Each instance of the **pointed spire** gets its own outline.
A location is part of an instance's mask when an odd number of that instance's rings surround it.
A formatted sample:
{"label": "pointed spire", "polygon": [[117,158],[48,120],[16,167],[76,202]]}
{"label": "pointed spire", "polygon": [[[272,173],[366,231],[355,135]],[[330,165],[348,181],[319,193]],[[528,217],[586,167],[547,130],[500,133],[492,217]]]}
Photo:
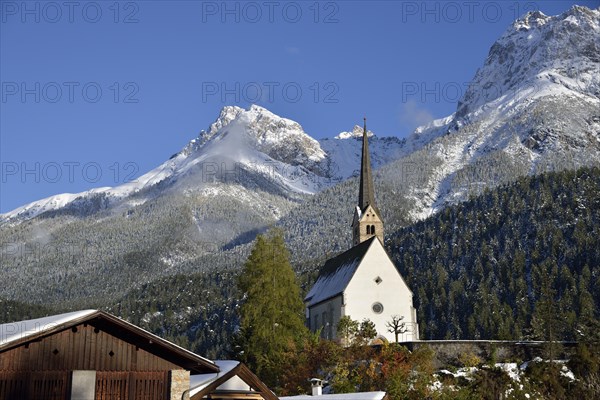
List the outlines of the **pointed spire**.
{"label": "pointed spire", "polygon": [[375,207],[375,201],[373,184],[368,144],[368,139],[366,121],[366,117],[364,117],[364,124],[362,148],[361,169],[359,193],[359,200],[358,205],[362,212],[369,205]]}

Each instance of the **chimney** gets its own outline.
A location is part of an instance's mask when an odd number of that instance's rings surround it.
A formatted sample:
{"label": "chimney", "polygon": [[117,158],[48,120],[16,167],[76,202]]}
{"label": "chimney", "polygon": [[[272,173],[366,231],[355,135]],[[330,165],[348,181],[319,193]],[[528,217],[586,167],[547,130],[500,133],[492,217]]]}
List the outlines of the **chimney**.
{"label": "chimney", "polygon": [[323,381],[317,378],[313,378],[309,381],[311,382],[312,392],[312,396],[320,396],[322,395],[322,391]]}

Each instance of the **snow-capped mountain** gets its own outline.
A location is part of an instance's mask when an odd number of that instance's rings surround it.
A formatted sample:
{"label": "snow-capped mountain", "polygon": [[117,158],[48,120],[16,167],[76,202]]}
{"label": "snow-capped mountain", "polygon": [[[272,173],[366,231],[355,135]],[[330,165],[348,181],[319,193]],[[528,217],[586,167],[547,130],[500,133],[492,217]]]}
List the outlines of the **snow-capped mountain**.
{"label": "snow-capped mountain", "polygon": [[[482,193],[485,189],[514,181],[520,177],[552,170],[574,169],[586,165],[600,165],[600,9],[591,10],[584,7],[574,7],[561,15],[549,17],[537,12],[528,13],[509,27],[499,40],[492,45],[488,56],[460,101],[454,114],[417,128],[406,140],[397,160],[387,163],[375,171],[376,198],[386,224],[386,232],[392,232],[412,222],[426,218],[446,207]],[[285,216],[280,222],[290,237],[289,244],[295,257],[301,260],[305,253],[320,255],[346,250],[351,242],[351,233],[343,223],[351,219],[351,206],[356,200],[358,182],[350,181],[319,193]],[[314,215],[322,215],[315,227],[308,230],[306,221],[312,222]]]}
{"label": "snow-capped mountain", "polygon": [[551,18],[538,11],[530,12],[516,21],[491,48],[483,67],[478,70],[463,98],[459,102],[456,115],[460,119],[470,114],[476,116],[485,111],[485,105],[504,104],[511,100],[518,100],[527,97],[529,100],[550,95],[567,95],[593,101],[597,100],[600,93],[600,77],[598,66],[600,59],[600,45],[599,11],[576,6],[562,14]]}
{"label": "snow-capped mountain", "polygon": [[[224,107],[216,121],[169,160],[132,182],[113,188],[100,188],[78,194],[65,194],[34,202],[0,216],[2,271],[0,279],[7,283],[1,296],[40,303],[120,295],[132,287],[164,275],[190,273],[203,268],[235,268],[244,263],[249,242],[265,228],[279,222],[284,226],[293,256],[299,264],[349,247],[351,213],[357,194],[356,175],[360,164],[361,126],[320,142],[310,137],[297,122],[280,117],[259,106],[247,108]],[[491,48],[490,53],[452,115],[418,128],[408,139],[370,137],[371,160],[375,169],[376,196],[388,233],[489,188],[530,174],[600,163],[600,11],[576,6],[561,15],[550,17],[534,11],[515,22]]]}
{"label": "snow-capped mountain", "polygon": [[[165,275],[194,272],[201,268],[238,268],[245,258],[248,245],[257,234],[276,223],[293,209],[320,191],[356,174],[360,165],[361,140],[355,137],[317,141],[306,134],[298,123],[278,116],[261,107],[252,106],[247,110],[237,107],[225,107],[212,125],[164,163],[132,182],[113,188],[100,188],[78,194],[63,194],[29,204],[4,215],[0,224],[0,255],[3,267],[0,279],[11,284],[4,287],[0,297],[25,299],[36,302],[62,302],[65,298],[108,297],[119,295],[133,287]],[[396,138],[371,137],[374,165],[379,166],[392,160],[400,154],[403,142]],[[66,281],[73,282],[71,294],[55,289]],[[33,286],[27,283],[35,281],[44,276],[44,285]],[[103,279],[96,279],[101,270]]]}
{"label": "snow-capped mountain", "polygon": [[[328,156],[321,163],[327,171],[333,182],[339,183],[351,177],[358,176],[360,170],[363,127],[355,125],[352,131],[340,133],[332,139],[326,138],[319,141],[321,147]],[[374,169],[379,169],[380,167],[400,158],[406,154],[405,147],[406,140],[395,137],[378,137],[372,131],[368,130],[369,144],[371,156],[371,162]]]}
{"label": "snow-capped mountain", "polygon": [[422,157],[429,167],[421,173],[426,176],[422,185],[411,186],[407,189],[418,205],[413,212],[414,218],[424,218],[447,204],[463,200],[487,187],[513,180],[522,175],[569,168],[600,162],[600,10],[576,6],[559,16],[547,16],[538,11],[529,13],[513,23],[491,48],[485,63],[478,71],[458,104],[455,114],[418,128],[407,140],[406,150],[414,158]]}
{"label": "snow-capped mountain", "polygon": [[[320,142],[309,136],[297,122],[276,115],[264,108],[254,105],[247,110],[234,106],[227,106],[222,109],[218,118],[210,126],[181,150],[164,163],[133,181],[113,188],[109,187],[98,188],[75,194],[60,194],[25,205],[0,216],[0,222],[18,223],[45,213],[54,213],[67,210],[76,215],[89,215],[99,211],[115,208],[121,209],[136,206],[148,200],[174,191],[183,192],[193,192],[213,196],[219,193],[234,195],[258,188],[296,201],[298,195],[312,195],[357,173],[360,163],[360,139],[363,128],[355,127],[353,133],[343,132],[333,140],[325,139]],[[398,158],[403,142],[396,138],[373,139],[373,165],[377,167]]]}
{"label": "snow-capped mountain", "polygon": [[[557,168],[569,168],[599,160],[600,154],[600,10],[576,6],[561,15],[549,17],[538,11],[528,13],[513,23],[491,48],[488,56],[459,102],[455,114],[418,128],[405,142],[395,138],[371,138],[372,163],[376,169],[397,159],[425,157],[427,166],[420,171],[419,184],[405,188],[418,204],[412,214],[414,218],[423,218],[448,203],[461,200],[485,187],[513,179],[519,175]],[[0,223],[17,223],[45,213],[67,211],[77,215],[89,215],[100,210],[135,206],[170,191],[197,192],[213,195],[225,191],[231,195],[258,187],[293,200],[303,195],[311,195],[357,174],[360,158],[360,139],[363,127],[358,126],[331,139],[316,140],[307,134],[297,122],[282,118],[255,104],[247,110],[233,106],[224,107],[216,121],[180,151],[158,167],[135,180],[114,188],[98,188],[82,193],[57,195],[28,204],[0,216]],[[482,165],[490,162],[490,157],[503,158],[512,168],[504,174],[494,171],[472,179],[464,176],[480,172]]]}

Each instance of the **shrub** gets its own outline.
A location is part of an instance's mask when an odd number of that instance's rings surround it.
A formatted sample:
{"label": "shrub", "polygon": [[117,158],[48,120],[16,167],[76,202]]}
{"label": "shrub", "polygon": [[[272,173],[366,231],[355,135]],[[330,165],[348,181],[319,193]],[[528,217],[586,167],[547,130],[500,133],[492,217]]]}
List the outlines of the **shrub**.
{"label": "shrub", "polygon": [[481,358],[474,353],[473,351],[469,350],[466,351],[459,354],[458,360],[461,365],[465,367],[475,367],[481,364],[482,362]]}

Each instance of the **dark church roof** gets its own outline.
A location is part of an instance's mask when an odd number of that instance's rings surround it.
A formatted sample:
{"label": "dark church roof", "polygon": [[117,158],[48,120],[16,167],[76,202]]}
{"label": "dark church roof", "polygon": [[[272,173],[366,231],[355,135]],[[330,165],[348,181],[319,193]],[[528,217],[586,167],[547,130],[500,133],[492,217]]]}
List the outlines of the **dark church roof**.
{"label": "dark church roof", "polygon": [[373,241],[378,240],[375,236],[366,240],[337,256],[326,261],[319,274],[317,280],[310,291],[305,298],[305,301],[309,307],[337,296],[343,293]]}
{"label": "dark church roof", "polygon": [[366,118],[365,117],[364,122],[362,145],[361,172],[360,177],[358,206],[363,213],[370,204],[376,213],[380,214],[375,203],[374,189],[371,169],[371,165],[369,152],[366,122]]}

